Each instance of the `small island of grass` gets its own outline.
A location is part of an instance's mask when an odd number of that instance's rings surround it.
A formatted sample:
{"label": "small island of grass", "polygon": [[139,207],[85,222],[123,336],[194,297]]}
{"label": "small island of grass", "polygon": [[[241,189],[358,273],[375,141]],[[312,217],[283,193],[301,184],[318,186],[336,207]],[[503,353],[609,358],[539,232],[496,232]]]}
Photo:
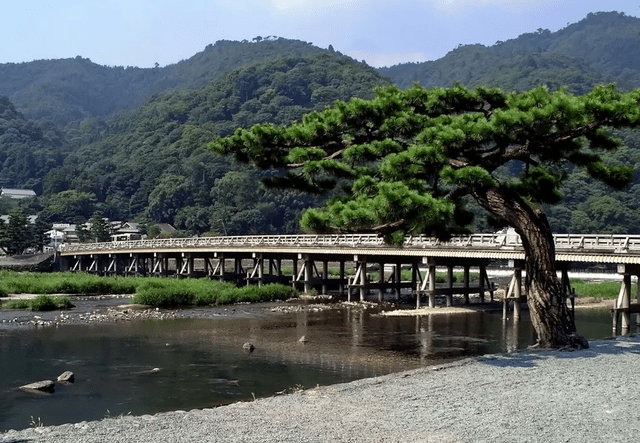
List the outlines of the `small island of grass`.
{"label": "small island of grass", "polygon": [[[46,273],[21,273],[5,270],[0,272],[0,297],[5,297],[9,294],[41,294],[34,299],[9,300],[1,304],[3,308],[24,309],[39,311],[69,308],[71,303],[68,295],[132,294],[131,303],[143,304],[158,307],[221,305],[242,302],[252,302],[282,300],[296,296],[298,292],[292,287],[280,284],[237,287],[232,283],[203,278],[199,279],[177,279],[153,277],[132,277],[110,276],[102,277],[80,272]],[[65,294],[56,298],[51,294]]]}

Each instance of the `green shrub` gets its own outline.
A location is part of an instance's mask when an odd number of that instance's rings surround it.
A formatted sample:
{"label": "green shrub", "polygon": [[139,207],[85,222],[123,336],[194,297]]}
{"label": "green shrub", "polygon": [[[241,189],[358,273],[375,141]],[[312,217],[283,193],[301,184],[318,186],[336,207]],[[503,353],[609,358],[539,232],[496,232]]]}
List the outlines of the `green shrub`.
{"label": "green shrub", "polygon": [[48,295],[41,295],[33,299],[29,299],[11,300],[6,302],[1,306],[4,308],[26,310],[36,311],[40,312],[45,311],[50,311],[58,309],[67,309],[73,307],[70,299],[66,295],[55,297]]}
{"label": "green shrub", "polygon": [[160,307],[166,307],[190,305],[194,304],[196,296],[195,292],[190,288],[185,285],[180,286],[176,285],[169,279],[165,282],[158,279],[154,279],[140,285],[137,290],[136,294],[132,297],[131,302]]}
{"label": "green shrub", "polygon": [[81,272],[43,273],[21,273],[6,270],[0,272],[0,294],[7,293],[14,293],[53,294],[57,293],[68,294],[83,294],[87,295],[98,294],[130,294],[134,293],[139,283],[136,278],[114,277],[102,277]]}
{"label": "green shrub", "polygon": [[31,301],[31,311],[51,311],[56,309],[56,304],[53,297],[46,295],[40,295]]}
{"label": "green shrub", "polygon": [[131,302],[160,307],[194,305],[202,306],[209,305],[221,305],[242,302],[248,302],[269,301],[289,298],[294,296],[298,293],[291,287],[285,285],[275,284],[265,285],[261,287],[251,285],[238,288],[230,282],[223,282],[207,279],[186,279],[182,280],[172,279],[154,279],[140,285]]}
{"label": "green shrub", "polygon": [[10,300],[3,303],[2,306],[3,308],[12,309],[23,310],[27,310],[31,309],[30,300],[25,299],[21,299],[19,300]]}

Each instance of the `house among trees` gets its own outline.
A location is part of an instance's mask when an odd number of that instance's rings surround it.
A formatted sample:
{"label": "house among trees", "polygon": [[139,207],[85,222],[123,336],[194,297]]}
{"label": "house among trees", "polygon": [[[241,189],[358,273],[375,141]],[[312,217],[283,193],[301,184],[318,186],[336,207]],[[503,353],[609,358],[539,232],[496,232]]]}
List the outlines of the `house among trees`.
{"label": "house among trees", "polygon": [[139,223],[129,221],[124,223],[118,222],[113,228],[111,237],[113,241],[123,241],[138,240],[142,239],[142,234]]}
{"label": "house among trees", "polygon": [[20,189],[2,188],[0,191],[0,197],[6,197],[14,199],[20,199],[30,197],[35,197],[36,193],[32,190],[24,189]]}

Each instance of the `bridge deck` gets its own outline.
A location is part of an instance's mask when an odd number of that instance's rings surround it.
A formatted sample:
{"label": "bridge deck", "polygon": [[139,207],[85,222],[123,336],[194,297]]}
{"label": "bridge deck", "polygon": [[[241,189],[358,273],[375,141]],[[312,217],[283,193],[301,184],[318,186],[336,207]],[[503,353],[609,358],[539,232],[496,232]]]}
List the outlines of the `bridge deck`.
{"label": "bridge deck", "polygon": [[[524,253],[519,236],[499,234],[476,234],[469,236],[455,237],[446,243],[424,236],[407,237],[401,248],[387,245],[377,235],[295,235],[273,236],[239,236],[161,239],[63,245],[60,249],[60,256],[71,256],[91,254],[138,253],[167,253],[180,251],[186,253],[211,252],[261,252],[279,254],[320,254],[386,256],[427,257],[487,259],[524,260]],[[554,235],[557,261],[623,264],[640,264],[640,236],[612,235],[568,235]]]}

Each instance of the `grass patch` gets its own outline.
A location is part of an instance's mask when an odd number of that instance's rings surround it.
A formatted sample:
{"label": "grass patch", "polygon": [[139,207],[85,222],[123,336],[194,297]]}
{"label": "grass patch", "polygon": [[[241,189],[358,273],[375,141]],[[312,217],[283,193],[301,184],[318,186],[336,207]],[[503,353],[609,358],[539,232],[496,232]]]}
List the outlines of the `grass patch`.
{"label": "grass patch", "polygon": [[[610,299],[615,299],[618,297],[622,282],[606,281],[596,283],[592,283],[577,279],[571,279],[570,282],[571,286],[575,289],[576,295],[580,296]],[[633,284],[631,289],[632,299],[634,294],[637,294],[637,285]]]}
{"label": "grass patch", "polygon": [[64,295],[60,296],[41,295],[33,299],[10,300],[2,304],[3,308],[36,311],[40,312],[60,309],[68,309],[74,306],[68,296]]}
{"label": "grass patch", "polygon": [[130,302],[145,304],[158,307],[166,307],[196,305],[210,305],[279,300],[295,297],[299,293],[290,286],[278,284],[267,285],[260,287],[252,285],[238,288],[232,283],[206,279],[180,279],[149,277],[102,277],[80,272],[52,273],[20,273],[12,271],[0,271],[0,294],[18,293],[43,294],[32,300],[11,300],[2,306],[14,309],[26,309],[41,311],[72,306],[67,296],[51,298],[50,294],[88,295],[111,294],[135,294]]}
{"label": "grass patch", "polygon": [[0,295],[5,294],[68,294],[72,295],[81,294],[87,295],[102,294],[133,294],[138,286],[137,278],[127,278],[118,276],[108,277],[102,277],[82,272],[40,273],[20,273],[3,269],[0,273]]}
{"label": "grass patch", "polygon": [[233,283],[206,279],[172,279],[148,278],[138,289],[131,302],[161,307],[220,305],[242,302],[253,302],[282,300],[296,296],[298,292],[290,286],[278,284],[272,284],[261,286],[250,285],[237,288]]}

